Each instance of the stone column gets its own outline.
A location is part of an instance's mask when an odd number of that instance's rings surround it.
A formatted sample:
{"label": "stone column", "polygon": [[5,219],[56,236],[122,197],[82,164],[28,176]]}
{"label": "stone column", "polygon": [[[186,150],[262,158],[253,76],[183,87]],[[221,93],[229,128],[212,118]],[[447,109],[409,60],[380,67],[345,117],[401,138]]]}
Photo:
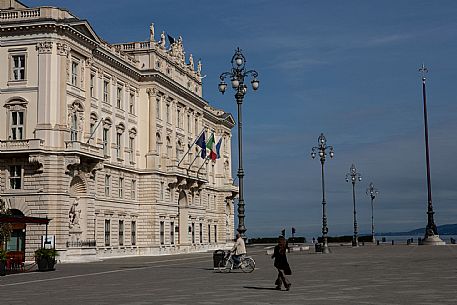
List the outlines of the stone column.
{"label": "stone column", "polygon": [[67,82],[69,70],[70,69],[69,60],[69,56],[70,48],[67,44],[56,42],[58,59],[57,62],[58,67],[57,71],[58,75],[57,76],[58,84],[56,110],[57,114],[56,123],[53,129],[58,133],[58,137],[55,138],[56,142],[56,146],[60,147],[64,147],[65,143],[65,133],[68,131],[67,126],[67,96],[66,92]]}
{"label": "stone column", "polygon": [[37,113],[37,125],[35,131],[35,138],[37,138],[45,140],[45,145],[49,147],[51,140],[50,132],[52,128],[51,121],[51,113],[52,83],[51,79],[52,73],[51,67],[52,59],[53,41],[45,41],[37,43],[36,49],[38,53],[38,90]]}
{"label": "stone column", "polygon": [[157,93],[155,89],[147,89],[148,98],[149,102],[148,104],[149,110],[148,118],[149,134],[148,148],[148,152],[146,156],[147,162],[147,168],[154,168],[156,164],[156,154],[157,156],[156,147],[156,135],[157,131],[156,122],[156,101]]}

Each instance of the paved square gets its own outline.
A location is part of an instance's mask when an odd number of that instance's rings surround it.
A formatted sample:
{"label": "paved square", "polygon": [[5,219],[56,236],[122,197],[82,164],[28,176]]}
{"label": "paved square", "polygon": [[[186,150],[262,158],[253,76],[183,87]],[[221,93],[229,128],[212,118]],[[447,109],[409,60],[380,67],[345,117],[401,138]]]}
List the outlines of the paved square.
{"label": "paved square", "polygon": [[323,304],[345,305],[364,304],[383,305],[408,304],[421,305],[442,304],[457,305],[457,273],[456,269],[457,247],[452,245],[435,247],[398,245],[366,246],[357,248],[331,245],[332,254],[327,255],[304,252],[292,252],[288,256],[293,272],[291,277],[292,285],[290,292],[273,290],[276,272],[272,265],[272,261],[261,246],[249,247],[248,251],[256,260],[257,268],[253,273],[247,274],[241,272],[225,273],[215,272],[212,267],[212,253],[204,253],[174,256],[123,258],[84,264],[59,264],[55,272],[40,273],[36,272],[0,277],[0,304],[98,304],[127,304],[131,305],[152,304]]}

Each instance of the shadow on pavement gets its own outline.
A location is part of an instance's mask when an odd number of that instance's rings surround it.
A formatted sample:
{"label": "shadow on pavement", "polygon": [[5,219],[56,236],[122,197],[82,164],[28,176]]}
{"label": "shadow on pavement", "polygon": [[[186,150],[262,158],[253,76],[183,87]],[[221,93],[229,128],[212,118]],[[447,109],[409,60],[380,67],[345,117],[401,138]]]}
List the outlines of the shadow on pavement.
{"label": "shadow on pavement", "polygon": [[276,288],[270,287],[261,287],[249,286],[245,286],[242,288],[250,289],[265,290],[277,290]]}

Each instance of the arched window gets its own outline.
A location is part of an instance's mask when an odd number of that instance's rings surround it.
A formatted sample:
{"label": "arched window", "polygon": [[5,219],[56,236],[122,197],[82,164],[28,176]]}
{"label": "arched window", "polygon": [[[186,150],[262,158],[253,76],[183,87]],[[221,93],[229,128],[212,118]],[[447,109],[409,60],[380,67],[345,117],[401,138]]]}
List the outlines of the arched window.
{"label": "arched window", "polygon": [[135,162],[136,142],[135,140],[136,138],[137,132],[135,128],[132,128],[129,132],[129,160],[131,164],[134,164]]}
{"label": "arched window", "polygon": [[7,118],[8,130],[8,140],[22,140],[26,137],[25,133],[26,121],[26,110],[27,102],[21,98],[13,98],[4,105],[7,110],[8,114]]}
{"label": "arched window", "polygon": [[102,139],[104,156],[107,157],[111,156],[110,155],[110,146],[109,148],[110,142],[110,129],[112,125],[112,122],[110,118],[105,118],[103,124]]}
{"label": "arched window", "polygon": [[116,127],[116,139],[115,143],[116,151],[116,156],[118,159],[122,159],[123,155],[122,157],[123,138],[123,134],[125,129],[125,126],[121,123],[117,126]]}

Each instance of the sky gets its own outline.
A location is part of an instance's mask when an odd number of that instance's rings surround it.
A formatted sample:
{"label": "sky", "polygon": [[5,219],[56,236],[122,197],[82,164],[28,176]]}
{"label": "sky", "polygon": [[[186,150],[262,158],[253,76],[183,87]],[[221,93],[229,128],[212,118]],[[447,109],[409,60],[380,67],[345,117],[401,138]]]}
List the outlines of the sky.
{"label": "sky", "polygon": [[[363,177],[356,185],[356,208],[359,233],[371,233],[371,204],[366,192],[369,182],[373,182],[380,192],[374,203],[375,231],[380,232],[402,231],[423,227],[427,224],[427,194],[421,77],[417,69],[424,63],[427,67],[427,97],[433,206],[437,225],[457,223],[457,161],[454,155],[457,150],[457,2],[452,0],[321,1],[291,0],[281,2],[273,0],[192,1],[162,0],[98,1],[22,0],[29,6],[49,5],[67,8],[81,19],[87,19],[99,36],[110,43],[148,40],[150,23],[154,21],[156,33],[164,32],[175,37],[182,36],[186,53],[202,59],[203,96],[212,105],[237,115],[236,103],[230,87],[224,96],[218,92],[219,75],[231,68],[230,61],[237,47],[241,48],[247,60],[247,68],[258,70],[260,83],[259,91],[248,91],[243,102],[243,156],[245,175],[246,233],[248,237],[277,236],[284,227],[289,236],[291,227],[295,227],[299,236],[319,236],[322,228],[322,199],[320,161],[311,159],[310,152],[321,132],[325,134],[328,144],[334,147],[335,157],[325,162],[325,180],[329,236],[353,233],[352,185],[344,180],[352,163]],[[233,174],[237,172],[237,127],[233,131]]]}

